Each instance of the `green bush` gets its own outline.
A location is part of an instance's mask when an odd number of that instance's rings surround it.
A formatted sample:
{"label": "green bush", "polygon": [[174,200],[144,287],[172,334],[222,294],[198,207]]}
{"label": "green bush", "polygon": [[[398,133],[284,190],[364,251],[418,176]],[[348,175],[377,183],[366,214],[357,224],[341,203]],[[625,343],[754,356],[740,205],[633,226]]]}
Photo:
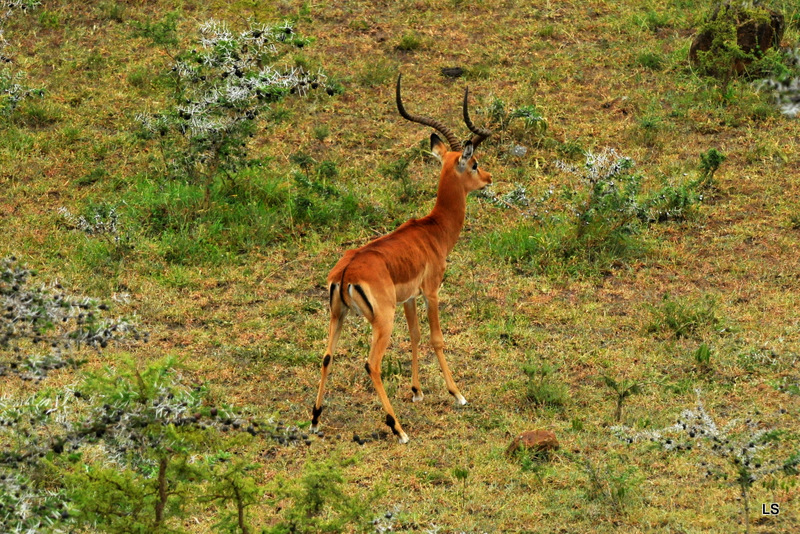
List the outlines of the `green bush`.
{"label": "green bush", "polygon": [[556,199],[561,202],[561,206],[555,206],[552,212],[536,220],[525,222],[511,229],[494,232],[487,241],[491,252],[513,263],[521,270],[555,275],[560,274],[575,275],[597,273],[607,269],[615,262],[635,254],[642,247],[634,237],[640,232],[642,208],[637,199],[642,177],[628,171],[634,166],[631,159],[619,156],[614,150],[608,150],[598,155],[587,153],[585,164],[581,169],[562,163],[558,165],[567,172],[578,176],[579,181],[575,189],[564,188]]}
{"label": "green bush", "polygon": [[282,510],[279,521],[263,531],[268,534],[312,533],[325,532],[335,533],[344,532],[366,532],[370,530],[370,523],[364,519],[369,517],[370,503],[378,495],[366,496],[348,496],[343,489],[345,481],[339,466],[349,463],[330,460],[324,462],[310,463],[305,466],[304,474],[298,479],[281,479],[277,481],[276,501],[288,499],[291,504]]}
{"label": "green bush", "polygon": [[643,252],[647,248],[641,234],[652,223],[685,219],[703,199],[703,192],[709,181],[707,175],[675,183],[669,183],[654,191],[642,193],[643,176],[633,171],[633,160],[608,149],[599,154],[585,153],[585,164],[579,168],[559,161],[556,165],[565,172],[578,178],[574,188],[565,187],[559,192],[549,191],[535,201],[530,201],[523,190],[516,186],[512,194],[488,200],[506,207],[527,207],[519,211],[526,216],[519,225],[492,233],[484,242],[491,253],[515,265],[520,271],[560,276],[597,275]]}

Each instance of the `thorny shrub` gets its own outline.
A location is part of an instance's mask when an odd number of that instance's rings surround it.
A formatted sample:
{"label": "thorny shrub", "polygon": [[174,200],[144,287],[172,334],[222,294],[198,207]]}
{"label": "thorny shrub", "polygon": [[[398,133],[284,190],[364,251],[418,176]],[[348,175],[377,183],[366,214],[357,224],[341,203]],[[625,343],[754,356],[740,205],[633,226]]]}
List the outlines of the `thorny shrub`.
{"label": "thorny shrub", "polygon": [[144,137],[157,140],[169,177],[206,187],[206,201],[213,183],[218,178],[232,181],[238,170],[257,161],[250,156],[249,140],[254,136],[261,113],[290,94],[304,95],[315,89],[326,90],[333,95],[336,89],[326,86],[326,76],[321,72],[310,73],[300,67],[282,68],[276,65],[289,50],[304,47],[310,40],[298,35],[291,23],[272,25],[251,22],[247,29],[237,32],[221,21],[209,20],[200,26],[194,49],[175,54],[170,73],[173,87],[172,104],[168,109],[154,113],[139,113],[136,118],[143,128]]}
{"label": "thorny shrub", "polygon": [[[698,472],[707,478],[721,480],[738,487],[742,501],[742,513],[746,527],[749,533],[749,492],[754,483],[761,480],[766,486],[777,477],[783,475],[797,477],[800,464],[800,452],[781,460],[777,458],[778,452],[774,452],[785,432],[768,426],[760,417],[761,413],[757,409],[743,421],[735,419],[721,426],[708,411],[701,398],[701,391],[697,390],[696,408],[683,410],[674,425],[654,430],[636,431],[624,426],[613,427],[613,431],[628,443],[651,442],[666,452],[691,452],[700,457]],[[781,408],[775,415],[779,417],[788,416],[788,410]]]}
{"label": "thorny shrub", "polygon": [[764,79],[756,83],[757,87],[771,91],[773,100],[783,115],[792,118],[796,118],[800,112],[800,68],[800,49],[789,50],[785,54],[785,62],[787,66],[784,72],[780,72],[776,73],[771,77]]}
{"label": "thorny shrub", "polygon": [[3,65],[0,69],[0,116],[6,116],[12,113],[22,101],[31,96],[41,96],[45,93],[43,89],[33,89],[25,86],[25,74],[14,69],[14,61],[11,47],[4,34],[4,25],[7,20],[19,12],[27,13],[42,4],[40,0],[0,0],[0,65]]}
{"label": "thorny shrub", "polygon": [[[109,532],[133,531],[157,531],[183,512],[187,494],[203,496],[200,483],[210,480],[214,493],[203,498],[226,505],[237,494],[223,491],[225,487],[244,490],[254,485],[243,463],[219,456],[215,449],[227,450],[243,440],[260,435],[275,439],[277,430],[271,422],[244,416],[234,407],[212,402],[205,387],[189,383],[180,373],[175,361],[168,358],[142,369],[130,362],[86,375],[80,383],[57,391],[45,390],[22,399],[0,398],[0,486],[4,486],[0,524],[2,532],[20,532],[57,525],[93,525]],[[253,498],[234,503],[243,512]]]}
{"label": "thorny shrub", "polygon": [[130,338],[137,340],[148,335],[141,335],[133,324],[122,318],[108,318],[110,307],[91,298],[71,295],[58,282],[33,288],[32,279],[36,277],[35,272],[23,266],[13,256],[0,261],[0,364],[0,375],[17,375],[23,380],[42,380],[51,370],[80,365],[84,348],[104,349],[110,342]]}
{"label": "thorny shrub", "polygon": [[578,274],[604,271],[642,249],[644,244],[637,236],[652,223],[686,219],[704,198],[704,192],[710,180],[705,172],[696,178],[667,184],[648,193],[642,193],[643,176],[634,170],[634,161],[611,148],[598,153],[586,152],[583,165],[578,165],[557,161],[555,166],[564,173],[578,178],[574,186],[564,186],[559,192],[551,188],[532,200],[524,187],[517,184],[512,191],[500,197],[484,192],[483,197],[499,206],[518,209],[523,217],[521,224],[508,230],[497,231],[488,239],[491,252],[507,259],[524,271],[532,269],[540,272]]}

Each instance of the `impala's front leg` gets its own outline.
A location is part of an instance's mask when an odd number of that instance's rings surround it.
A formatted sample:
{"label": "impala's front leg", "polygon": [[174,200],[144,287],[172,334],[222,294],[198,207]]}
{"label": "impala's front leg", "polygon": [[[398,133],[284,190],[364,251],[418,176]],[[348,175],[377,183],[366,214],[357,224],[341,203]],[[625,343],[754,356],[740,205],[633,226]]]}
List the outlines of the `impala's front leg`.
{"label": "impala's front leg", "polygon": [[437,293],[426,295],[428,316],[431,335],[431,342],[444,376],[449,393],[454,396],[461,405],[467,404],[466,400],[460,392],[453,379],[444,355],[444,340],[439,321],[438,307],[439,303]]}
{"label": "impala's front leg", "polygon": [[397,437],[400,444],[408,443],[409,438],[402,428],[397,418],[383,386],[381,376],[381,367],[382,359],[389,344],[392,330],[394,313],[393,312],[386,317],[375,317],[372,324],[373,330],[373,337],[369,357],[365,368],[373,383],[386,415],[386,423]]}
{"label": "impala's front leg", "polygon": [[424,397],[419,378],[419,343],[421,336],[416,307],[416,299],[412,298],[404,303],[404,310],[409,329],[412,352],[412,385],[411,389],[413,394],[412,401],[417,402],[422,401]]}

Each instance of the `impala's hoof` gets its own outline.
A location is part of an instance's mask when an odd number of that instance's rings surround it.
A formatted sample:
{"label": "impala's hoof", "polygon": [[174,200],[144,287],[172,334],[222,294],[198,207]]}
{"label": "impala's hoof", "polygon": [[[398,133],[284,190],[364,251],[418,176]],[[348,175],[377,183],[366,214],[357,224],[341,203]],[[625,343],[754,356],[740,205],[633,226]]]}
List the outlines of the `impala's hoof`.
{"label": "impala's hoof", "polygon": [[456,397],[456,399],[459,405],[466,405],[467,403],[466,399],[461,394],[457,394]]}
{"label": "impala's hoof", "polygon": [[412,402],[420,402],[424,399],[424,395],[421,391],[417,390],[418,391],[415,391],[412,397]]}
{"label": "impala's hoof", "polygon": [[409,439],[405,432],[401,431],[398,436],[398,443],[401,444],[405,444],[409,442]]}

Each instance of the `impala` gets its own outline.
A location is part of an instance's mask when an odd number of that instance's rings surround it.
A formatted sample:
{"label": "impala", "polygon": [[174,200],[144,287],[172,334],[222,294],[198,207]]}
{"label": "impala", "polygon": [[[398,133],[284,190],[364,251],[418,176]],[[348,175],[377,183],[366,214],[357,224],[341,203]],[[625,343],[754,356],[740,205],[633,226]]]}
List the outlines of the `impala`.
{"label": "impala", "polygon": [[347,251],[330,272],[327,279],[331,318],[327,346],[323,360],[318,394],[312,412],[312,431],[317,432],[327,379],[343,322],[348,312],[352,311],[366,318],[372,326],[371,346],[365,368],[373,383],[386,415],[386,423],[402,444],[409,441],[392,407],[381,380],[381,363],[390,340],[397,305],[402,304],[410,333],[412,356],[412,399],[415,403],[423,399],[418,367],[420,333],[415,300],[420,294],[426,302],[432,344],[449,391],[462,406],[467,403],[454,382],[443,351],[444,343],[439,320],[439,303],[438,292],[444,276],[447,256],[457,241],[465,220],[467,194],[492,183],[492,175],[480,168],[474,154],[476,147],[492,133],[474,126],[469,117],[468,106],[469,91],[465,90],[463,105],[464,122],[474,135],[461,146],[456,136],[439,121],[406,112],[401,99],[401,77],[397,77],[396,102],[400,115],[410,121],[434,128],[447,139],[450,148],[433,132],[430,138],[432,152],[442,164],[435,206],[428,216],[418,219],[411,219],[389,234],[376,239],[357,249]]}

